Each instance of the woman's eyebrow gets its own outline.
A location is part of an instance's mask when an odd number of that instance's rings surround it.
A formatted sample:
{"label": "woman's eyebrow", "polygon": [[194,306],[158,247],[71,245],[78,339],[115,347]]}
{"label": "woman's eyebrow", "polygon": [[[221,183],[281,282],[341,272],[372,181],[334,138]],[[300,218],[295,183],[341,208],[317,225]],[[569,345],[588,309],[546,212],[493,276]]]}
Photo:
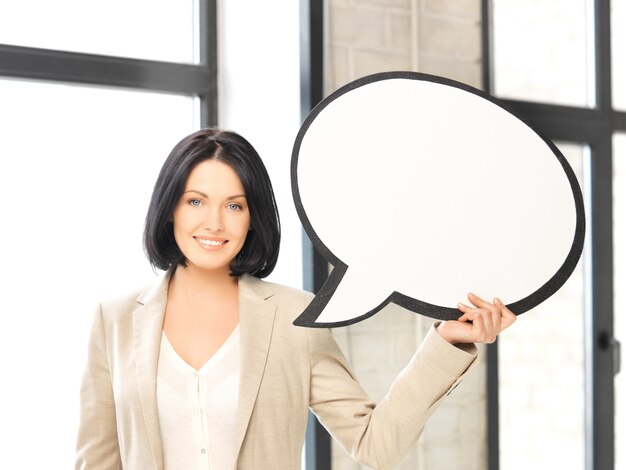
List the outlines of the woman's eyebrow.
{"label": "woman's eyebrow", "polygon": [[[192,192],[196,193],[207,199],[209,199],[208,195],[200,191],[192,189],[186,191],[182,194],[186,194]],[[239,198],[246,198],[246,194],[241,194],[237,195],[233,195],[226,198],[226,200],[231,200]]]}
{"label": "woman's eyebrow", "polygon": [[203,197],[208,199],[209,196],[206,194],[200,191],[195,190],[191,189],[184,192],[183,194],[188,194],[186,193],[194,192],[202,196]]}

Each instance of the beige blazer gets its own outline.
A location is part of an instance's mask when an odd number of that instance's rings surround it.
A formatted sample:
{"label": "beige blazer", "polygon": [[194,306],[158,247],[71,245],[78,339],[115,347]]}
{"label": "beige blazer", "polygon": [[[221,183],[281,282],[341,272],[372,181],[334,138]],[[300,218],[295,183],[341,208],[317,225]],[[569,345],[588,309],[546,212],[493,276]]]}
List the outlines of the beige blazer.
{"label": "beige blazer", "polygon": [[[239,280],[241,359],[237,435],[238,469],[299,469],[309,407],[316,414],[326,428],[355,459],[374,468],[387,469],[398,463],[416,440],[424,423],[435,407],[456,385],[476,358],[476,349],[472,346],[463,350],[451,345],[431,331],[407,366],[398,377],[380,404],[371,402],[356,379],[328,329],[294,327],[291,323],[311,299],[311,294],[244,275]],[[76,469],[164,470],[156,398],[156,380],[158,356],[169,280],[167,276],[156,285],[139,293],[101,304],[95,316],[90,339],[87,364],[81,389],[81,415],[78,435]]]}

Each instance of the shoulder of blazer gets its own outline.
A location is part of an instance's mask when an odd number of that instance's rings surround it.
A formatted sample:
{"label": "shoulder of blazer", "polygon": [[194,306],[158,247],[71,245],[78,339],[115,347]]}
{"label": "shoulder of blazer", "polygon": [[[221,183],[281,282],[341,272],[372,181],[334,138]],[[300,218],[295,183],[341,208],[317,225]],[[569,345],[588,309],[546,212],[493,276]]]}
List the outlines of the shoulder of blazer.
{"label": "shoulder of blazer", "polygon": [[104,319],[114,320],[120,317],[130,315],[139,307],[166,298],[167,294],[167,289],[169,281],[170,273],[165,273],[154,282],[146,286],[128,291],[129,292],[101,301],[101,308]]}
{"label": "shoulder of blazer", "polygon": [[282,316],[293,316],[293,320],[302,312],[314,296],[312,293],[299,289],[263,280],[246,274],[240,278],[240,287],[244,292],[249,291],[253,292],[260,298],[273,304],[277,307],[277,312]]}

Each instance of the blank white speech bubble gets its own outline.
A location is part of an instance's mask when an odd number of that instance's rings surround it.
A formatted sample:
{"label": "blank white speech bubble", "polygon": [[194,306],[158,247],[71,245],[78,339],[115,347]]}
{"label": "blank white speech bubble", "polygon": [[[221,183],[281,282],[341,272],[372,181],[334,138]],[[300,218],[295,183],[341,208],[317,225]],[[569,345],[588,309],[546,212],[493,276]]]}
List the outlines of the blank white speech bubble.
{"label": "blank white speech bubble", "polygon": [[292,188],[298,213],[306,231],[319,251],[335,268],[311,304],[294,323],[303,326],[343,326],[370,317],[391,301],[420,314],[441,319],[456,319],[460,314],[456,306],[470,291],[489,299],[498,296],[518,315],[546,300],[568,279],[582,252],[585,222],[581,190],[571,167],[553,144],[487,94],[457,82],[433,76],[408,72],[392,72],[366,76],[336,91],[316,107],[303,124],[295,142],[292,159]]}

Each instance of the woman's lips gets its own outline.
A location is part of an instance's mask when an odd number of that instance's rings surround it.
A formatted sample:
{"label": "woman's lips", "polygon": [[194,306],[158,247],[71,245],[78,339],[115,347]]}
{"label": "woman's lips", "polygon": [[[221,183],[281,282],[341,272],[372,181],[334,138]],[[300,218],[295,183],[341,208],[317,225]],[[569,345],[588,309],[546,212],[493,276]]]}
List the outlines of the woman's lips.
{"label": "woman's lips", "polygon": [[207,248],[218,248],[222,246],[228,242],[228,240],[212,238],[206,238],[194,237],[194,238],[202,247]]}

